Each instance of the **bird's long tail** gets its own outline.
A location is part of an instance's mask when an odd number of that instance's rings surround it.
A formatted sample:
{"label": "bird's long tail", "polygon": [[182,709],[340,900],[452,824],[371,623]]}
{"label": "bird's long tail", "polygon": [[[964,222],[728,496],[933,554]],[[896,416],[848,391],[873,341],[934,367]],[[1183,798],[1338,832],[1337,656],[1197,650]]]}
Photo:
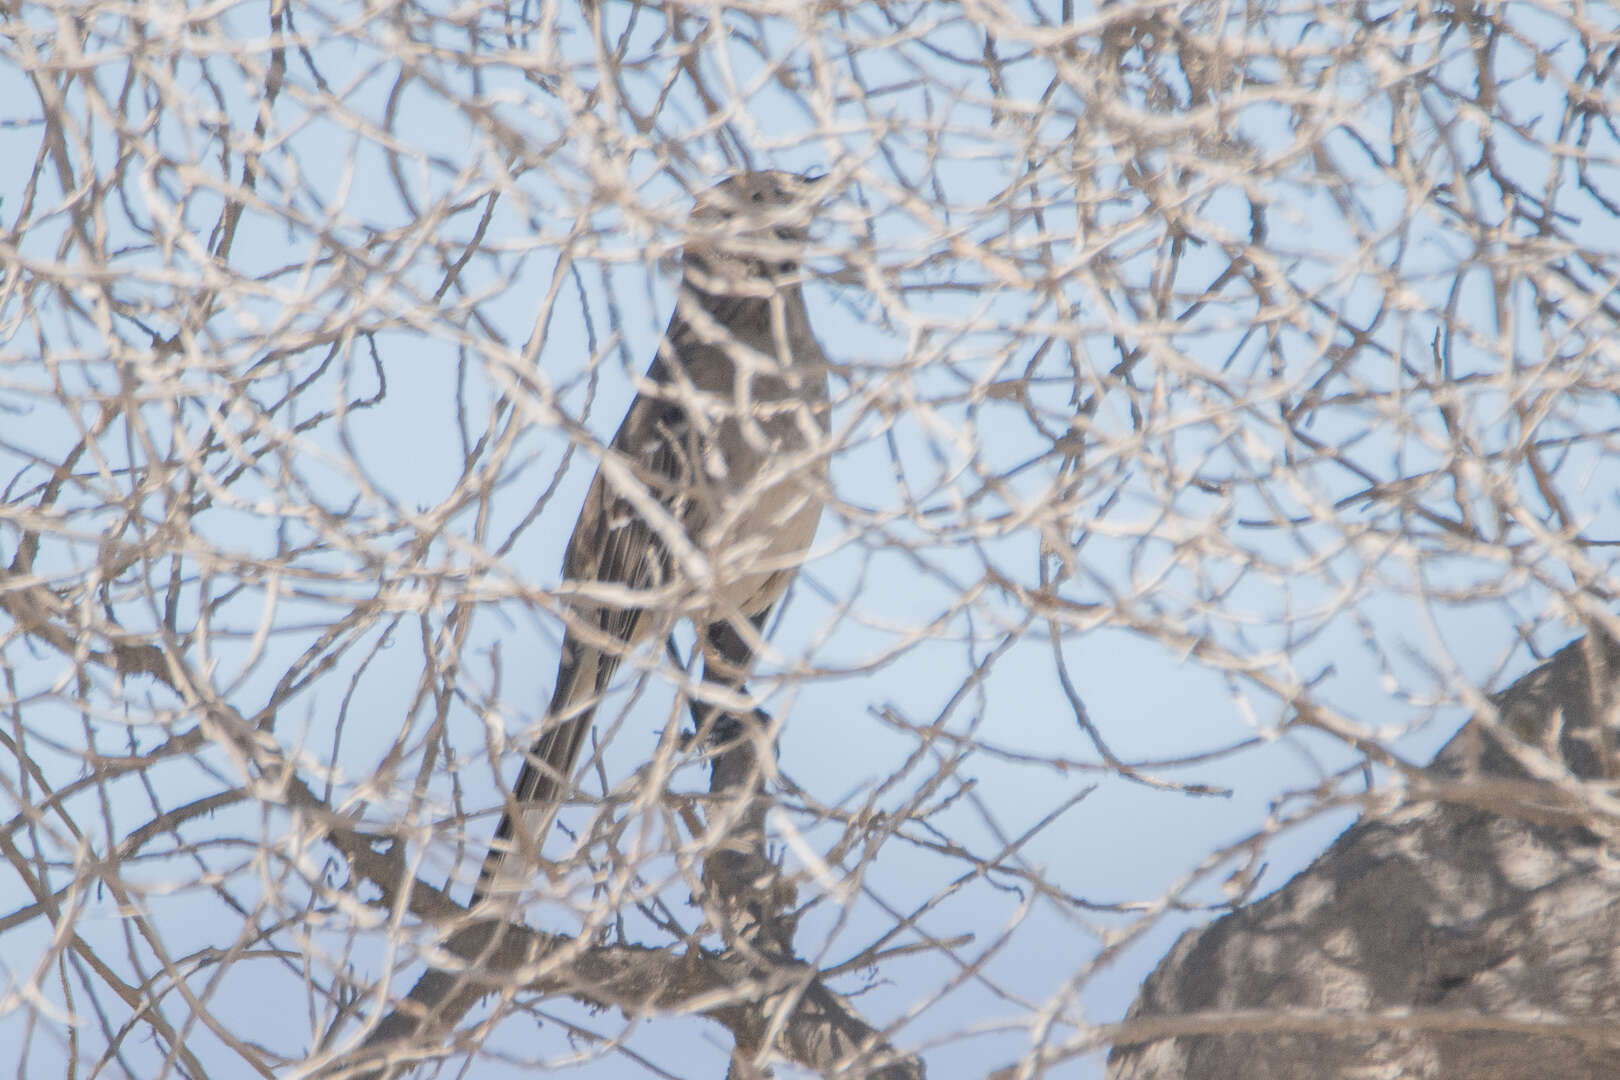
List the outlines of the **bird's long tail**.
{"label": "bird's long tail", "polygon": [[473,908],[493,894],[515,891],[532,881],[543,840],[570,786],[573,769],[594,716],[596,704],[618,664],[619,657],[589,646],[569,634],[565,637],[557,683],[547,715],[546,729],[528,750],[514,786],[512,798],[500,820],[473,893]]}

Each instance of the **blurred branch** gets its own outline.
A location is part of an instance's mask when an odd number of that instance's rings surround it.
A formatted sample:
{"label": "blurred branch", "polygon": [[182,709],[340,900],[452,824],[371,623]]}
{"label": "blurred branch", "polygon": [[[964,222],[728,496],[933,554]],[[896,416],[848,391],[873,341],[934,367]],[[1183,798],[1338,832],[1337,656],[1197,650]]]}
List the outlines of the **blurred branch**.
{"label": "blurred branch", "polygon": [[[322,1077],[394,1077],[394,1068],[445,1052],[439,1048],[465,1013],[487,994],[569,995],[593,1007],[615,1006],[628,1017],[696,1012],[724,1026],[734,1037],[733,1076],[754,1075],[776,1056],[821,1073],[850,1072],[880,1080],[922,1080],[921,1061],[897,1055],[881,1032],[861,1019],[846,1000],[823,985],[817,971],[792,957],[792,889],[763,849],[765,807],[758,753],[765,728],[723,713],[711,726],[704,719],[709,710],[694,701],[692,709],[701,737],[716,743],[711,759],[711,816],[703,867],[704,907],[718,923],[728,947],[718,953],[689,941],[681,951],[627,945],[597,945],[496,920],[479,920],[452,932],[440,947],[458,965],[435,963],[397,1008],[375,1022],[357,1053],[340,1057],[321,1071]],[[334,830],[327,835],[356,871],[383,891],[382,904],[441,925],[466,921],[471,914],[437,890],[413,881],[403,902],[407,870],[394,845],[379,854],[364,834]]]}

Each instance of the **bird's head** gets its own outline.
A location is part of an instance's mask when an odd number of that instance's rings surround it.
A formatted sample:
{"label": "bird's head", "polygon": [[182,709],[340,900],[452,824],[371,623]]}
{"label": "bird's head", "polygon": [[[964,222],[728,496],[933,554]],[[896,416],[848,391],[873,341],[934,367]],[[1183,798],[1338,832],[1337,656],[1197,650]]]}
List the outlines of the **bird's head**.
{"label": "bird's head", "polygon": [[796,273],[807,240],[818,186],[824,178],[774,170],[735,174],[699,195],[692,214],[683,256],[687,277],[704,292],[743,295],[768,292]]}

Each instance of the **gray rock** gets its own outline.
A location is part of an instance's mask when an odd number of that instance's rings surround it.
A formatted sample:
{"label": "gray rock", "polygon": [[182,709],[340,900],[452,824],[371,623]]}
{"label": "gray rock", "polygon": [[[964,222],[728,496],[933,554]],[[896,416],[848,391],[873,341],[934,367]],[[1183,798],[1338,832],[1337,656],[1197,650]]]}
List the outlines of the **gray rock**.
{"label": "gray rock", "polygon": [[[1317,861],[1279,891],[1183,937],[1144,985],[1129,1017],[1151,1041],[1117,1044],[1109,1060],[1109,1080],[1383,1080],[1389,1078],[1493,1080],[1620,1079],[1620,829],[1593,806],[1609,797],[1600,781],[1616,771],[1612,748],[1620,648],[1594,635],[1571,645],[1494,699],[1500,718],[1494,729],[1476,717],[1440,752],[1432,766],[1410,777],[1411,798],[1393,811],[1351,826]],[[1493,732],[1505,730],[1556,754],[1574,775],[1561,778],[1514,751]]]}

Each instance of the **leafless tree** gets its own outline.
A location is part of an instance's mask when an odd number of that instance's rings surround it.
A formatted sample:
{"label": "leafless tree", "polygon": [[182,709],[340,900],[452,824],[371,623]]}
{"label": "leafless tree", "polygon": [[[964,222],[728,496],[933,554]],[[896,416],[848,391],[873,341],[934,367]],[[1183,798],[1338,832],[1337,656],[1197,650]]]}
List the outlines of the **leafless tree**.
{"label": "leafless tree", "polygon": [[[1606,739],[1579,765],[1552,738],[1516,738],[1488,697],[1575,637],[1617,638],[1620,212],[1620,11],[1569,0],[1172,3],[564,0],[518,4],[8,0],[0,4],[0,854],[0,1063],[43,1076],[649,1075],[1097,1075],[1106,1050],[1179,1030],[1116,1023],[1177,932],[1270,894],[1351,820],[1487,799],[1488,778],[1436,780],[1420,766],[1468,715],[1503,738],[1521,775],[1556,792],[1562,822],[1611,837],[1615,764]],[[746,685],[712,724],[690,628],[626,655],[532,889],[502,918],[466,903],[520,758],[541,725],[572,588],[559,582],[562,543],[671,311],[692,198],[727,174],[766,168],[827,174],[802,263],[809,311],[832,368],[829,510]],[[1260,1033],[1288,1026],[1282,1006],[1223,1015]],[[1407,1023],[1372,1011],[1337,1022],[1361,1034]],[[1521,1022],[1474,1009],[1474,1027]]]}

